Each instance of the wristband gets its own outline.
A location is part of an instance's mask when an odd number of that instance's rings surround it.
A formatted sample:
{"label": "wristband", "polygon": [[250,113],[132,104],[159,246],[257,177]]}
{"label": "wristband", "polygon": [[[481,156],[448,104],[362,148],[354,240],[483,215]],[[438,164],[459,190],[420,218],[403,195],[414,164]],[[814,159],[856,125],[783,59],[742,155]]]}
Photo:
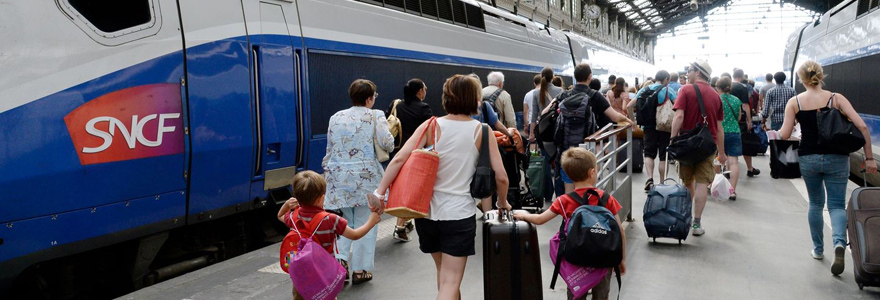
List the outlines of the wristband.
{"label": "wristband", "polygon": [[872,157],[868,158],[865,158],[865,161],[872,161],[875,159]]}

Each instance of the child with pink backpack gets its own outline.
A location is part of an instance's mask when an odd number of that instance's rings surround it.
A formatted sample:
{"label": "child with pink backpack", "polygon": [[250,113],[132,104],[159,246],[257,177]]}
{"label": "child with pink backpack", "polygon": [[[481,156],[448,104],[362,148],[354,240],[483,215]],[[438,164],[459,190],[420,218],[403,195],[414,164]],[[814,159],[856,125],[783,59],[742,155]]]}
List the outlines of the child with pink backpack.
{"label": "child with pink backpack", "polygon": [[286,224],[291,230],[282,242],[280,253],[280,264],[283,270],[289,273],[294,287],[292,292],[294,300],[314,300],[335,299],[341,290],[348,275],[346,269],[334,257],[336,238],[340,235],[352,240],[360,239],[380,221],[380,216],[376,211],[372,212],[367,223],[356,229],[350,228],[344,218],[324,211],[323,207],[326,188],[326,182],[322,176],[312,171],[304,171],[296,174],[293,179],[294,197],[284,203],[278,213],[278,219]]}

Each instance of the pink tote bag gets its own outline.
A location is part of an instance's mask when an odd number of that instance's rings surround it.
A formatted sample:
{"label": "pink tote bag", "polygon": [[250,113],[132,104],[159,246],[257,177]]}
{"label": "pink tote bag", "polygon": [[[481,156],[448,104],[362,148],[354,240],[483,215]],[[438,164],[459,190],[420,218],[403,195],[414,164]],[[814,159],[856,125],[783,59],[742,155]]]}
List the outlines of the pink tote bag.
{"label": "pink tote bag", "polygon": [[[588,293],[590,289],[599,284],[609,271],[609,268],[593,268],[574,265],[562,259],[559,274],[568,286],[575,299],[582,297]],[[560,245],[559,232],[550,239],[549,247],[551,260],[555,265],[557,258],[557,253]],[[565,220],[566,224],[569,221]]]}
{"label": "pink tote bag", "polygon": [[300,240],[297,251],[291,260],[290,265],[290,276],[293,284],[298,293],[306,300],[331,300],[336,298],[343,288],[346,272],[343,266],[330,254],[322,247],[310,238]]}

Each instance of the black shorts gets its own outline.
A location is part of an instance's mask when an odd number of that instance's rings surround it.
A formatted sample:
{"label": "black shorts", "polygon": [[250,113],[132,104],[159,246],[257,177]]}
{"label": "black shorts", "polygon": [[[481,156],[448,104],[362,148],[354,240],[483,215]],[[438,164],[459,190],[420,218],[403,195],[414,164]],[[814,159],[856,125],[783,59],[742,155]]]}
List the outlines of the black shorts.
{"label": "black shorts", "polygon": [[443,221],[436,221],[423,218],[415,220],[416,229],[419,239],[419,248],[424,253],[434,253],[439,252],[457,257],[461,257],[475,255],[476,222],[475,215],[461,220]]}
{"label": "black shorts", "polygon": [[659,151],[659,161],[666,161],[666,150],[669,145],[671,133],[667,132],[659,131],[652,127],[644,127],[644,157],[647,158],[653,159],[657,157]]}

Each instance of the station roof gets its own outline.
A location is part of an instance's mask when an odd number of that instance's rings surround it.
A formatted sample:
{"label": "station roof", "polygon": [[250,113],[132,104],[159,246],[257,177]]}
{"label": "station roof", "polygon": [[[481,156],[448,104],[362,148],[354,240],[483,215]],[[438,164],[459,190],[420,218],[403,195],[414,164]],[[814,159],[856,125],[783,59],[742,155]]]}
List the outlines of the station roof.
{"label": "station roof", "polygon": [[[691,9],[691,0],[595,0],[597,5],[606,9],[611,18],[623,16],[630,27],[647,37],[654,37],[669,32],[674,28],[700,16],[704,16],[708,11],[725,5],[736,0],[698,0],[697,10]],[[843,0],[772,0],[774,4],[780,4],[789,3],[820,14],[839,4]]]}

